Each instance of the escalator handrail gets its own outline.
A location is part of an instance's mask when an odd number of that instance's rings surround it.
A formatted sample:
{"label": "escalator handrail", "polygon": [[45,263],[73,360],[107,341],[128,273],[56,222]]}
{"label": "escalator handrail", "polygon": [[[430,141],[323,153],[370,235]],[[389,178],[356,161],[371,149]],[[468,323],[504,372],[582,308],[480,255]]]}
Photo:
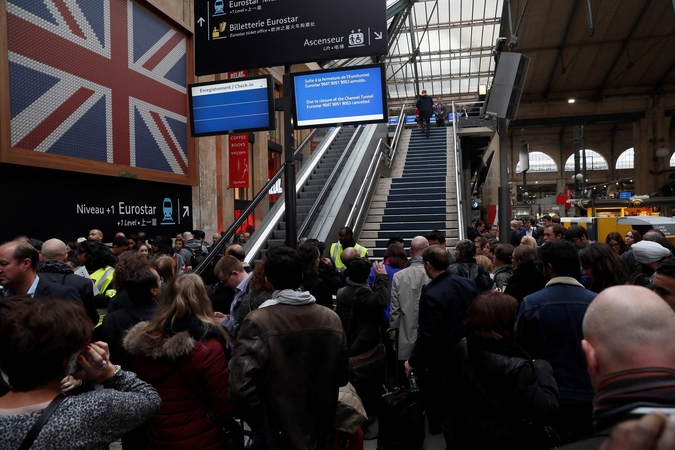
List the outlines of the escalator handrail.
{"label": "escalator handrail", "polygon": [[[238,228],[244,223],[247,218],[267,195],[276,182],[280,179],[284,172],[286,163],[284,163],[281,167],[269,181],[264,185],[245,210],[226,231],[225,233],[217,243],[209,252],[201,263],[197,267],[193,269],[193,273],[201,274],[209,265],[217,255],[221,254],[221,250],[226,247]],[[314,128],[298,147],[294,153],[293,161],[301,153],[306,145],[308,144],[318,131]]]}
{"label": "escalator handrail", "polygon": [[346,146],[319,194],[314,202],[307,216],[298,230],[298,237],[299,239],[304,236],[311,224],[313,219],[316,215],[321,207],[325,198],[331,190],[335,180],[341,173],[347,158],[356,143],[364,128],[363,125],[359,125]]}
{"label": "escalator handrail", "polygon": [[[455,171],[454,175],[456,188],[458,215],[458,238],[459,240],[463,239],[465,234],[464,221],[464,209],[461,185],[461,162],[459,156],[460,145],[459,144],[459,138],[457,132],[458,121],[454,120],[457,117],[453,117],[454,159],[455,163]],[[452,105],[453,116],[455,113],[455,103],[453,100]]]}

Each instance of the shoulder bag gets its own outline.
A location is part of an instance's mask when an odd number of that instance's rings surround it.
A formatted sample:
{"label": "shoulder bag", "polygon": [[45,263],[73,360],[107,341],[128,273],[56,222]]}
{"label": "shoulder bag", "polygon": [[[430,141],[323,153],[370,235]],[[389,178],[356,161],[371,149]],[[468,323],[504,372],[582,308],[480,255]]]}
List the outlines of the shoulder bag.
{"label": "shoulder bag", "polygon": [[47,407],[41,414],[36,422],[31,428],[19,447],[18,450],[26,450],[30,449],[41,430],[51,416],[65,399],[66,398],[64,394],[60,394],[53,399]]}

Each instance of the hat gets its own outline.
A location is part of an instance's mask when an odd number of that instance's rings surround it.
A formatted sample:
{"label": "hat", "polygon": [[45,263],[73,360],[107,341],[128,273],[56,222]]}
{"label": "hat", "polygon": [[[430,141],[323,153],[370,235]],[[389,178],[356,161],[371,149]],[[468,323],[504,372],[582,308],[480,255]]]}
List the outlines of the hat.
{"label": "hat", "polygon": [[643,240],[636,243],[632,244],[631,248],[634,254],[636,261],[641,264],[647,264],[659,261],[662,259],[672,256],[668,249],[655,242]]}
{"label": "hat", "polygon": [[170,253],[173,253],[174,249],[173,248],[173,242],[171,238],[169,237],[157,236],[152,240],[149,242],[154,246],[162,248],[166,248]]}

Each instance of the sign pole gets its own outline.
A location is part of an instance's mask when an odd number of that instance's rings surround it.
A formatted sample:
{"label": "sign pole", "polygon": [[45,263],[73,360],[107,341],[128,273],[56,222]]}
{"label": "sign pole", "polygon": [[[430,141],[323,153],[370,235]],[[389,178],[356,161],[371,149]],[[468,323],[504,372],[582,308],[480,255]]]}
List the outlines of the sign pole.
{"label": "sign pole", "polygon": [[510,233],[511,207],[507,165],[508,165],[507,154],[507,120],[503,118],[498,118],[499,152],[500,150],[500,186],[498,192],[498,201],[499,209],[498,213],[499,227],[499,240],[503,243],[509,243],[511,238]]}
{"label": "sign pole", "polygon": [[296,191],[296,179],[294,157],[294,132],[292,120],[292,102],[291,87],[292,80],[291,75],[291,66],[286,64],[283,80],[284,106],[283,110],[284,114],[284,138],[285,160],[285,169],[284,173],[285,179],[285,214],[286,236],[286,245],[294,250],[297,246]]}

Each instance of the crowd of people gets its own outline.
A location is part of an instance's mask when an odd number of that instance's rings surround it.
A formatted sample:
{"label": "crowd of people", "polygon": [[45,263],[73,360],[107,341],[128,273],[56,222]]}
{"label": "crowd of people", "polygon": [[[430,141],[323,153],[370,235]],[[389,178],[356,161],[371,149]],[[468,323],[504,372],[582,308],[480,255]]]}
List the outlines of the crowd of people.
{"label": "crowd of people", "polygon": [[[190,272],[221,238],[219,233],[210,246],[200,230],[187,231],[174,238],[159,236],[147,242],[145,234],[118,235],[107,245],[99,229],[71,244],[53,238],[43,242],[22,235],[0,246],[0,371],[0,431],[4,448],[105,448],[119,438],[124,449],[230,448],[243,423],[250,429],[249,448],[317,450],[332,442],[339,387],[352,382],[368,415],[362,431],[368,440],[376,437],[381,394],[394,386],[408,387],[407,376],[417,379],[431,435],[442,433],[448,448],[542,449],[565,445],[572,448],[663,448],[675,425],[663,415],[675,402],[672,387],[675,381],[675,248],[660,231],[610,233],[603,242],[591,242],[585,228],[575,225],[566,229],[547,216],[542,227],[532,218],[512,223],[511,242],[498,242],[499,229],[477,220],[451,251],[439,229],[413,238],[406,249],[404,238],[390,238],[382,261],[372,261],[349,227],[343,227],[331,247],[311,238],[295,248],[274,247],[252,269],[245,259],[246,234],[241,234],[219,254],[209,279]],[[395,380],[385,377],[384,367],[366,375],[355,371],[349,360],[373,354],[383,342]]]}

